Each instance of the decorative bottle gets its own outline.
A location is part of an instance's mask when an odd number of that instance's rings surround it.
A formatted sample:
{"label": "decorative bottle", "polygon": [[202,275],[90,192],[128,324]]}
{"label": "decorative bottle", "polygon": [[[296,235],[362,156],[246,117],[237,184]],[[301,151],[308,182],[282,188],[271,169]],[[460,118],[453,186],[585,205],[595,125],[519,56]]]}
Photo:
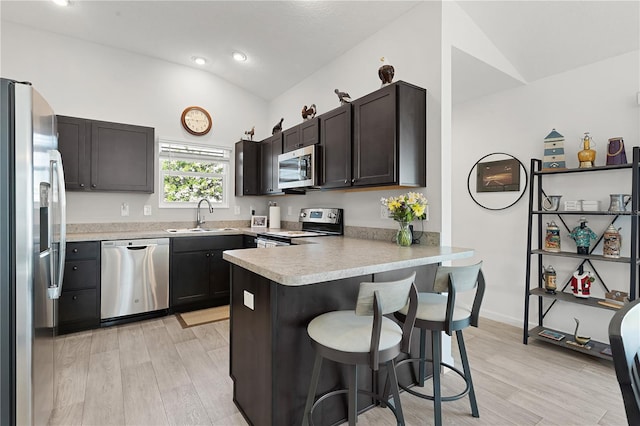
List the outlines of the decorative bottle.
{"label": "decorative bottle", "polygon": [[610,258],[620,258],[621,242],[621,235],[619,232],[620,228],[617,229],[611,224],[604,233],[603,237],[604,241],[603,248],[603,257]]}
{"label": "decorative bottle", "polygon": [[578,152],[579,168],[589,168],[595,166],[596,150],[591,149],[591,145],[592,139],[588,132],[585,132],[582,140],[583,146],[583,150]]}
{"label": "decorative bottle", "polygon": [[543,251],[551,252],[561,252],[560,248],[561,240],[559,227],[552,221],[547,224],[546,232]]}

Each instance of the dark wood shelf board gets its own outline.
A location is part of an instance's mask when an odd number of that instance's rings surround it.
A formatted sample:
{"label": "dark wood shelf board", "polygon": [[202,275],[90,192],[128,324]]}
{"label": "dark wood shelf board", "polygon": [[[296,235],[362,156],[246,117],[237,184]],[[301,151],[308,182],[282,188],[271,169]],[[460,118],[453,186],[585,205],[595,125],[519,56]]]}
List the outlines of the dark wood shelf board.
{"label": "dark wood shelf board", "polygon": [[619,310],[618,309],[603,305],[597,303],[606,299],[592,297],[586,298],[581,298],[577,297],[572,294],[564,292],[558,291],[554,294],[547,293],[544,288],[535,288],[530,290],[530,296],[538,296],[575,304],[615,311]]}
{"label": "dark wood shelf board", "polygon": [[637,264],[639,263],[640,259],[633,260],[629,257],[611,258],[605,257],[601,255],[597,255],[591,254],[588,255],[569,252],[551,252],[540,249],[533,249],[530,254],[537,254],[553,256],[593,260],[598,261],[612,262],[623,263],[631,263],[635,262]]}
{"label": "dark wood shelf board", "polygon": [[[611,361],[614,359],[610,356],[600,352],[610,345],[598,341],[592,340],[588,343],[593,347],[588,349],[568,344],[567,341],[573,340],[573,333],[569,333],[545,327],[539,326],[529,330],[528,334],[530,338],[542,341],[558,346],[603,359]],[[560,341],[557,341],[537,335],[544,330],[548,330],[565,335],[565,338]]]}
{"label": "dark wood shelf board", "polygon": [[598,166],[587,168],[577,168],[554,170],[544,170],[534,171],[532,175],[553,175],[557,174],[580,173],[584,172],[605,171],[629,169],[632,168],[632,162],[627,164],[621,165]]}

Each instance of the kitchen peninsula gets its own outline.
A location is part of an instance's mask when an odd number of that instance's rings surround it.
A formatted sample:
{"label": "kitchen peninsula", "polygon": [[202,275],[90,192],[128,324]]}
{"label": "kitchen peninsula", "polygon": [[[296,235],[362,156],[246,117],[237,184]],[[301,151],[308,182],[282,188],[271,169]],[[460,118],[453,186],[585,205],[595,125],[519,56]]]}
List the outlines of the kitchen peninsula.
{"label": "kitchen peninsula", "polygon": [[[473,249],[419,245],[400,247],[390,242],[327,236],[298,240],[296,245],[266,249],[229,250],[224,252],[223,258],[232,264],[231,292],[230,355],[230,374],[234,382],[234,401],[249,423],[255,425],[300,425],[311,375],[314,354],[305,327],[317,315],[330,311],[354,308],[360,281],[388,281],[404,277],[412,271],[417,271],[416,282],[419,291],[429,290],[437,265],[441,262],[473,256]],[[313,418],[317,425],[335,424],[346,417],[346,407],[342,398],[330,398],[317,407]],[[334,363],[326,362],[323,367],[317,393],[345,387],[346,372]],[[376,389],[378,379],[363,369],[359,376],[359,387],[370,390]],[[373,402],[362,396],[358,406],[364,408]],[[409,375],[408,368],[404,373],[404,381]],[[417,348],[416,334],[412,346]]]}

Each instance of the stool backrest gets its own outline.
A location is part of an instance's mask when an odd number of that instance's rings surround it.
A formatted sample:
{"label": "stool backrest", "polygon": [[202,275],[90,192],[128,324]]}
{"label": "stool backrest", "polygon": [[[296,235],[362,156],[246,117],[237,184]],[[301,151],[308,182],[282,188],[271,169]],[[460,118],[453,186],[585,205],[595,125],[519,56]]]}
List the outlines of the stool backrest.
{"label": "stool backrest", "polygon": [[378,303],[380,304],[383,315],[393,313],[401,309],[408,303],[411,286],[414,282],[416,273],[414,271],[411,276],[401,280],[390,282],[365,282],[360,284],[355,314],[357,315],[368,316],[374,316],[374,295],[377,292]]}
{"label": "stool backrest", "polygon": [[467,266],[439,266],[437,270],[434,285],[434,292],[449,292],[449,277],[451,280],[457,293],[468,291],[475,289],[478,281],[478,276],[482,265],[482,261],[476,264]]}

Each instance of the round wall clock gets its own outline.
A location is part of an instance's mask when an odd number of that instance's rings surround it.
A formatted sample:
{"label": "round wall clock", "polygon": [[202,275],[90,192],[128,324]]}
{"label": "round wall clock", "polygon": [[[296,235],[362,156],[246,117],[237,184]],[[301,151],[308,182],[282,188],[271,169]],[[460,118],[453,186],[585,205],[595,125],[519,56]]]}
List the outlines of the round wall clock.
{"label": "round wall clock", "polygon": [[203,108],[196,106],[190,106],[184,110],[181,117],[181,121],[184,128],[190,133],[197,136],[201,136],[206,134],[211,130],[212,124],[212,120],[210,114]]}

